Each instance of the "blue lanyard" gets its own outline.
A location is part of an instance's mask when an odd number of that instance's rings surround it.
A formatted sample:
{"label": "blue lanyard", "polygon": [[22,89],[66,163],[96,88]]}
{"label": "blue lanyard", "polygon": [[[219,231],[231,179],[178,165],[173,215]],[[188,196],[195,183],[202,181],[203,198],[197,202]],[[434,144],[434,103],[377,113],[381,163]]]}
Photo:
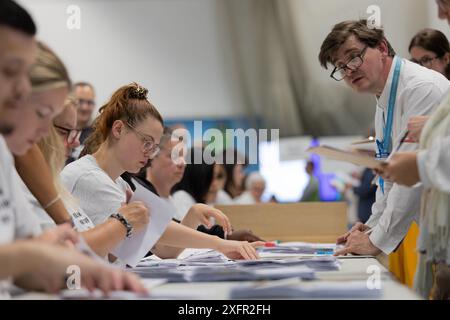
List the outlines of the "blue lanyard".
{"label": "blue lanyard", "polygon": [[[399,57],[397,57],[391,86],[390,91],[388,106],[388,114],[385,126],[383,132],[383,139],[381,142],[378,140],[376,141],[378,149],[377,158],[386,158],[390,155],[391,147],[391,137],[393,121],[395,104],[397,93],[398,87],[401,68],[402,59]],[[379,183],[382,191],[384,194],[384,181],[380,176]]]}

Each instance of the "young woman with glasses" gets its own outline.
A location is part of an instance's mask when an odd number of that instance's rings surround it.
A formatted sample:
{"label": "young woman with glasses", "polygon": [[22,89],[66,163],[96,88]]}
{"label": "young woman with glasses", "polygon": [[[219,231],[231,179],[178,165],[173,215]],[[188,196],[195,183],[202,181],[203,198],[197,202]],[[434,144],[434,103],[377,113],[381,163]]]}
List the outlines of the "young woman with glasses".
{"label": "young woman with glasses", "polygon": [[[88,154],[66,166],[62,172],[62,180],[66,187],[80,202],[80,206],[96,225],[116,214],[121,205],[127,202],[130,189],[128,184],[119,176],[125,172],[137,173],[158,153],[160,140],[163,133],[163,120],[156,108],[147,99],[147,90],[134,83],[119,88],[110,99],[100,110],[100,115],[94,122],[94,131],[90,139],[87,143]],[[161,245],[182,248],[208,248],[215,249],[233,258],[257,259],[257,254],[254,247],[262,243],[250,244],[246,242],[228,241],[214,236],[208,235],[173,222],[171,222],[157,243]],[[133,226],[121,219],[132,234]]]}

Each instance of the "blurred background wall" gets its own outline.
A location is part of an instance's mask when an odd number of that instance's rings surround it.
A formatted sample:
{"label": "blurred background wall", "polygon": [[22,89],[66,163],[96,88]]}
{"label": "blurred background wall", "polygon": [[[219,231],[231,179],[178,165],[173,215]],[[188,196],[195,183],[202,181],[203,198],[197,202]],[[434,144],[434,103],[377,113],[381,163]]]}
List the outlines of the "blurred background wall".
{"label": "blurred background wall", "polygon": [[[343,84],[329,78],[330,71],[323,70],[316,59],[323,40],[334,24],[343,20],[369,17],[367,10],[368,5],[378,5],[381,9],[381,20],[389,40],[400,55],[409,57],[407,50],[410,39],[419,29],[430,26],[440,29],[449,35],[449,29],[445,22],[438,22],[436,15],[436,4],[430,0],[242,0],[131,0],[127,1],[109,0],[19,0],[37,19],[40,39],[48,43],[66,62],[75,81],[82,80],[92,82],[97,90],[97,103],[100,107],[118,86],[135,80],[149,88],[151,98],[166,118],[174,120],[212,118],[259,118],[263,127],[281,129],[281,136],[366,134],[374,113],[374,97],[354,93]],[[66,26],[68,5],[77,5],[81,10],[81,30],[69,30]]]}

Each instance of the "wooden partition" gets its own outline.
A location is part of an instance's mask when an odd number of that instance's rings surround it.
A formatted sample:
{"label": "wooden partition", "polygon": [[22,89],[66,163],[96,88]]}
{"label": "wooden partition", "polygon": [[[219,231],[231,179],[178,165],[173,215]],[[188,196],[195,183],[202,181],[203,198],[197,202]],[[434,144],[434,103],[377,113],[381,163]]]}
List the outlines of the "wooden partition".
{"label": "wooden partition", "polygon": [[345,202],[304,202],[306,203],[283,204],[234,205],[218,206],[216,207],[221,210],[229,217],[234,229],[249,229],[262,238],[269,241],[277,240],[284,241],[295,241],[328,243],[335,242],[338,236],[346,232],[347,218],[347,206]]}

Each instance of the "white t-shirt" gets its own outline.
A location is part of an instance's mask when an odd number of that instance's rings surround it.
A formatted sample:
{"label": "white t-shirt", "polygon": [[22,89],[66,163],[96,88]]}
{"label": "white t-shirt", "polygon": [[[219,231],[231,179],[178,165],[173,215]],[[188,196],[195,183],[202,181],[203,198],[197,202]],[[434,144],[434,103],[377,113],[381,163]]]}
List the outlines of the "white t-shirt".
{"label": "white t-shirt", "polygon": [[[20,178],[15,169],[13,157],[9,150],[3,137],[0,134],[0,245],[4,244],[8,244],[12,242],[16,239],[20,239],[37,236],[42,232],[36,218],[32,213],[29,204],[26,200],[20,185]],[[0,299],[9,297],[9,289],[11,284],[11,280],[0,280]]]}
{"label": "white t-shirt", "polygon": [[[24,183],[22,181],[22,185],[21,185],[27,200],[32,208],[37,217],[39,223],[42,230],[50,229],[56,226],[56,224],[54,221],[43,208]],[[63,201],[66,209],[70,215],[74,224],[74,229],[78,232],[84,232],[91,229],[95,227],[92,221],[84,212],[80,207],[74,204],[70,204]]]}
{"label": "white t-shirt", "polygon": [[249,191],[245,191],[239,196],[235,198],[235,204],[242,205],[249,205],[256,204],[256,202],[255,200]]}
{"label": "white t-shirt", "polygon": [[102,224],[112,214],[116,213],[122,204],[126,202],[126,190],[129,189],[128,185],[120,176],[114,182],[103,169],[99,167],[95,158],[91,155],[87,155],[71,163],[64,168],[61,174],[61,179],[64,185],[67,189],[75,198],[79,200],[80,209],[85,212],[95,225]]}
{"label": "white t-shirt", "polygon": [[176,209],[176,214],[175,212],[174,218],[180,221],[182,221],[192,206],[196,204],[195,200],[190,194],[183,190],[179,190],[174,193],[170,199]]}
{"label": "white t-shirt", "polygon": [[230,205],[234,203],[234,202],[230,195],[225,191],[221,189],[221,190],[218,191],[217,196],[215,203],[215,204],[220,205]]}

